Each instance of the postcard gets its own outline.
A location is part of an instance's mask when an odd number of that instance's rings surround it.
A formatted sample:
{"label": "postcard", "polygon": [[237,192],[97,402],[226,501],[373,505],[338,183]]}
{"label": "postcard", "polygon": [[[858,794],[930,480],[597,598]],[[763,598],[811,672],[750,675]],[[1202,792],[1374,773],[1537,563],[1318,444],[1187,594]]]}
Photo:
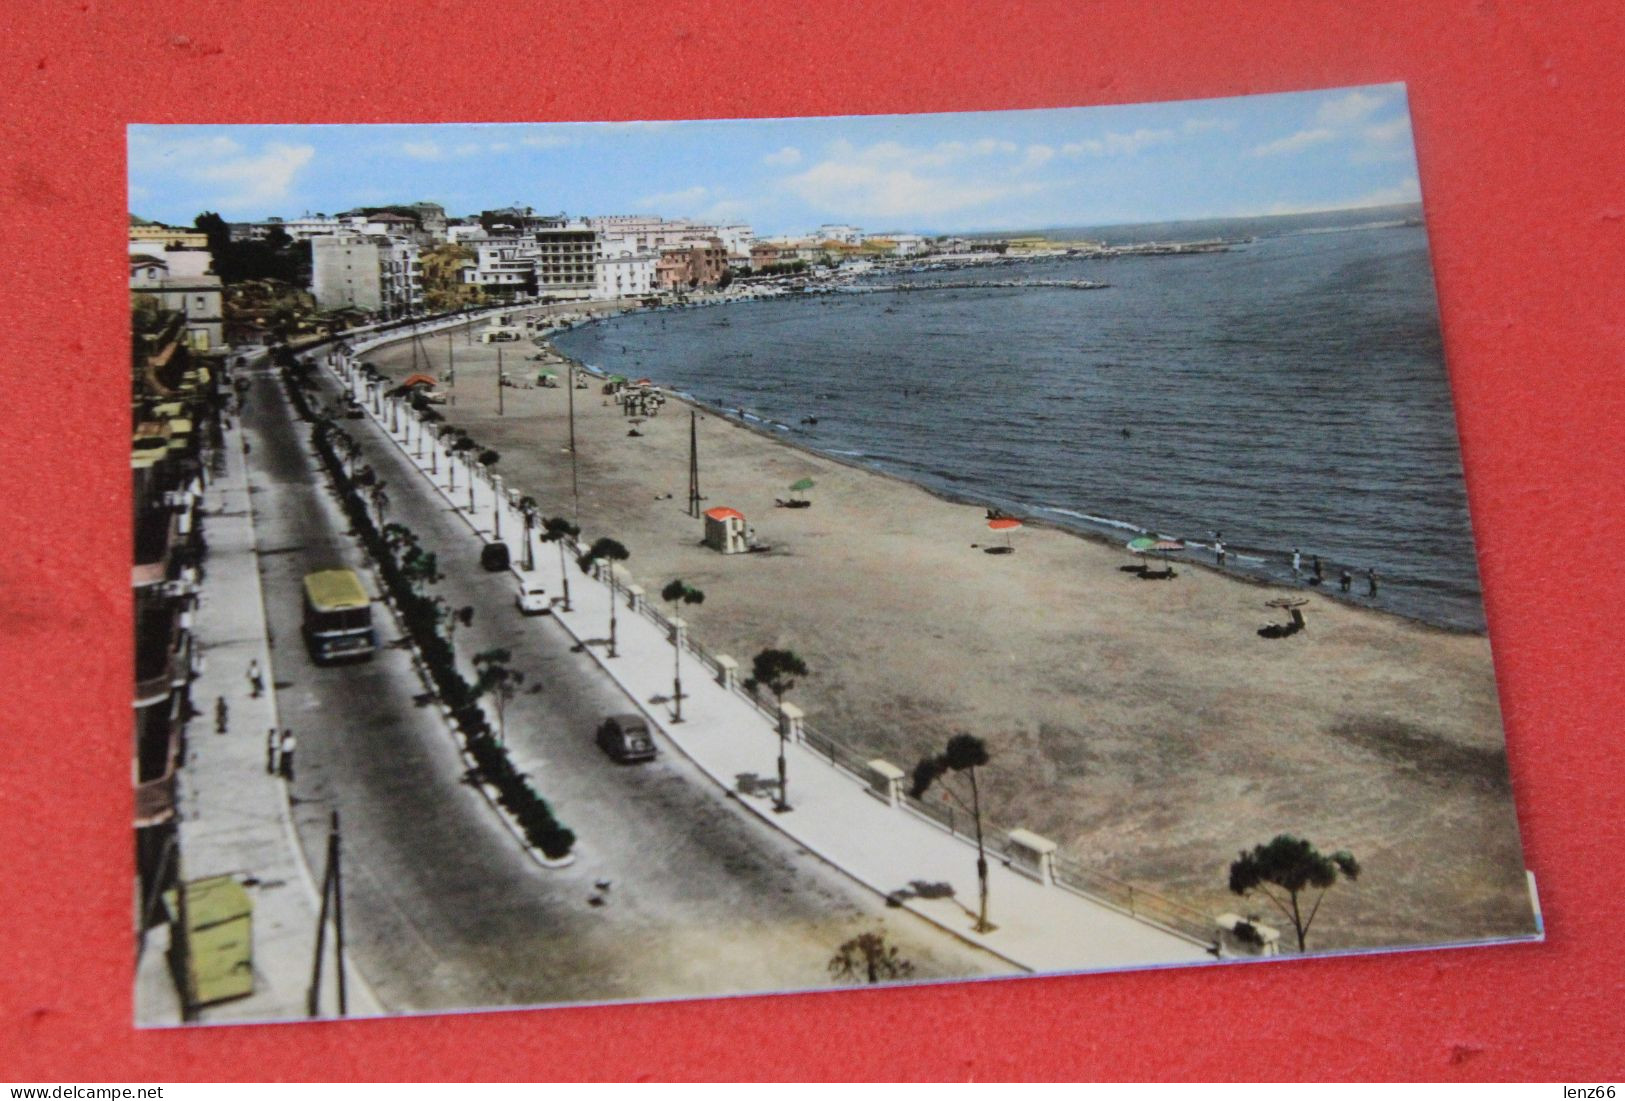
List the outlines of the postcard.
{"label": "postcard", "polygon": [[1521,850],[1442,343],[1405,88],[1389,85],[1187,102],[935,115],[670,122],[479,125],[139,125],[129,128],[133,526],[136,1017],[149,1026],[599,1003],[1222,963],[1538,939],[1542,925]]}

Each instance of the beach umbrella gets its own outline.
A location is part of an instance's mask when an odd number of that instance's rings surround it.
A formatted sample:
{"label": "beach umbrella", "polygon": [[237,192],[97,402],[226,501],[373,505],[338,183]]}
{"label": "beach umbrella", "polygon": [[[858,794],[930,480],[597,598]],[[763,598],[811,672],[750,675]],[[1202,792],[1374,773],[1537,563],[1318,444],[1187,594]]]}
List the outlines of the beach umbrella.
{"label": "beach umbrella", "polygon": [[1021,521],[1010,517],[996,517],[988,521],[989,530],[1005,533],[1005,551],[1009,552],[1014,550],[1010,543],[1010,532],[1023,526]]}
{"label": "beach umbrella", "polygon": [[802,493],[814,487],[815,483],[813,479],[805,477],[793,483],[788,487],[791,492],[796,493]]}

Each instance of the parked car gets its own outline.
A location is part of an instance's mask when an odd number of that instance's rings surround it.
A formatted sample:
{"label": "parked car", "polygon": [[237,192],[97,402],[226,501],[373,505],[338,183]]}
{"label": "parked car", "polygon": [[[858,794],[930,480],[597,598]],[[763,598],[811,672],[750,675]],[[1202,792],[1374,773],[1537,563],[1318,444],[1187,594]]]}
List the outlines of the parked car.
{"label": "parked car", "polygon": [[631,714],[610,715],[598,728],[596,738],[598,746],[615,761],[622,763],[634,763],[653,759],[657,752],[646,721],[640,716]]}
{"label": "parked car", "polygon": [[526,615],[544,614],[550,610],[551,604],[544,587],[540,580],[528,577],[521,577],[518,584],[516,603],[519,610]]}
{"label": "parked car", "polygon": [[508,545],[503,542],[486,543],[482,548],[480,559],[480,564],[483,569],[489,572],[498,572],[509,569],[511,560]]}

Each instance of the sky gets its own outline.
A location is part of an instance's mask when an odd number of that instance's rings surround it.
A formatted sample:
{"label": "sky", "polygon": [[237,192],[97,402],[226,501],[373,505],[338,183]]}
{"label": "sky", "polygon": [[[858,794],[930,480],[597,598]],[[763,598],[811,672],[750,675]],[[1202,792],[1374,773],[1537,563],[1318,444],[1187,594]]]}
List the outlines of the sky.
{"label": "sky", "polygon": [[309,125],[131,125],[128,130],[129,210],[148,219],[187,226],[204,210],[238,221],[415,201],[437,201],[455,216],[513,204],[578,216],[629,213],[751,224],[760,236],[804,232],[824,223],[847,223],[872,231],[952,233],[1276,214],[1414,202],[1421,198],[1404,85],[1391,85],[1152,104],[970,113],[624,123]]}

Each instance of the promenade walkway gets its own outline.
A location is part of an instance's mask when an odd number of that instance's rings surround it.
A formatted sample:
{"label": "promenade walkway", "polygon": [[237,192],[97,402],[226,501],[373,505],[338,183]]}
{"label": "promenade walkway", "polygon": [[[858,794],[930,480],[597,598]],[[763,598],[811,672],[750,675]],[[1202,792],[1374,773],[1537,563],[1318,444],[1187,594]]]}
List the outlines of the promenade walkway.
{"label": "promenade walkway", "polygon": [[[931,818],[879,796],[864,776],[832,765],[831,756],[798,739],[786,746],[791,812],[773,811],[779,741],[773,718],[690,651],[683,654],[683,723],[674,723],[670,701],[674,651],[668,628],[634,609],[634,596],[622,582],[617,588],[617,657],[606,654],[612,589],[603,576],[587,576],[568,562],[572,608],[553,607],[558,622],[586,648],[667,741],[665,746],[688,757],[732,798],[859,882],[962,938],[1030,971],[1055,972],[1189,964],[1213,959],[1204,944],[1017,869],[990,849],[990,932],[976,932],[977,881],[975,848]],[[471,540],[501,537],[514,549],[515,573],[524,561],[524,521],[512,504],[516,495],[460,457],[451,456],[404,405],[389,401],[352,368],[356,360],[333,357],[329,365],[469,526]],[[552,593],[562,590],[558,551],[553,545],[532,543],[533,573]],[[579,846],[592,847],[592,822],[578,822]],[[382,340],[356,348],[358,355]]]}
{"label": "promenade walkway", "polygon": [[[206,487],[200,513],[209,550],[192,629],[203,665],[190,690],[200,715],[189,724],[186,760],[178,775],[178,814],[183,876],[189,881],[226,874],[243,883],[253,904],[254,992],[248,996],[199,1010],[198,1020],[211,1023],[293,1020],[306,1016],[319,904],[317,884],[293,833],[286,782],[266,771],[266,731],[279,729],[275,672],[267,637],[242,429],[238,424],[225,432],[225,470]],[[140,1026],[181,1024],[180,1001],[166,961],[168,925],[150,931],[137,966],[135,1016]],[[377,1015],[382,1009],[353,965],[347,969],[347,1001],[350,1015]],[[337,1015],[330,933],[320,1015]],[[252,693],[247,670],[256,660],[265,686],[258,698]],[[227,709],[226,732],[217,734],[215,703],[223,698]]]}

